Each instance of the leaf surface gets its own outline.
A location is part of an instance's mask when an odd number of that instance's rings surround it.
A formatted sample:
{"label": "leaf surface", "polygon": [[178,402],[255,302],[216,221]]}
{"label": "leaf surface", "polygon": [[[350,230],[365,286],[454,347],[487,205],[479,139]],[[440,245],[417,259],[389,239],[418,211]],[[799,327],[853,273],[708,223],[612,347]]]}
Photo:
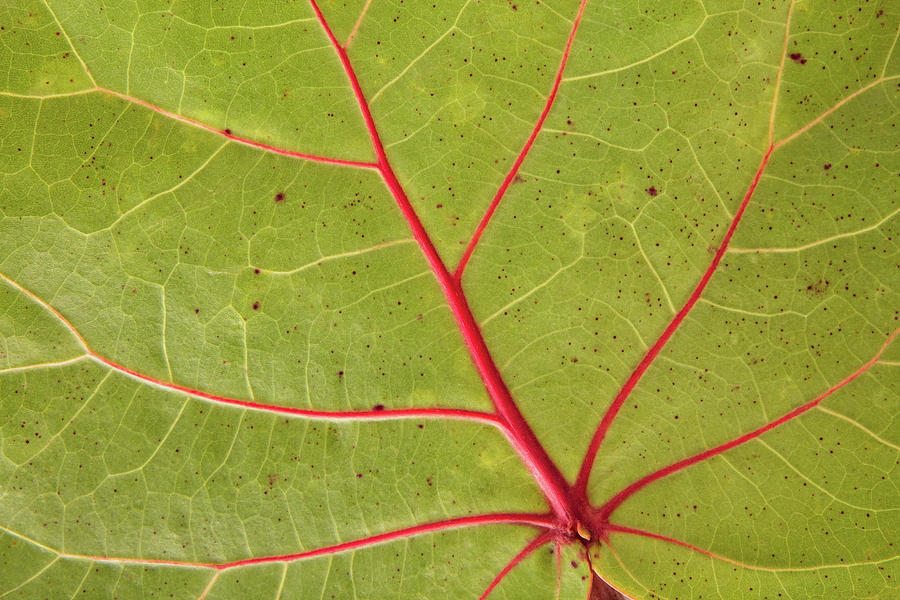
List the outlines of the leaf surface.
{"label": "leaf surface", "polygon": [[897,113],[900,65],[896,50],[900,14],[889,2],[672,2],[620,4],[587,1],[489,2],[103,3],[29,0],[0,8],[0,435],[0,598],[25,598],[558,598],[598,597],[610,584],[631,598],[890,598],[898,593],[898,386]]}

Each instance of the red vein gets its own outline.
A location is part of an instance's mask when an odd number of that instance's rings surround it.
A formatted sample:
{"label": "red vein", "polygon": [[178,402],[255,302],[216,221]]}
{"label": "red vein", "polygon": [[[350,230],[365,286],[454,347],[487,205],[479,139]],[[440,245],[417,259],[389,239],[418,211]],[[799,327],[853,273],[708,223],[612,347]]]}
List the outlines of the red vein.
{"label": "red vein", "polygon": [[501,428],[502,424],[495,415],[480,411],[445,408],[423,408],[355,410],[333,411],[295,408],[237,399],[213,394],[157,379],[120,365],[91,351],[91,356],[116,370],[145,382],[168,389],[181,392],[218,403],[263,411],[324,420],[389,420],[403,418],[453,419],[483,422]]}
{"label": "red vein", "polygon": [[367,0],[354,26],[347,39],[343,44],[343,48],[346,49],[354,38],[369,8],[371,4],[372,0]]}
{"label": "red vein", "polygon": [[644,477],[628,486],[619,492],[598,510],[596,521],[601,524],[605,524],[613,512],[628,498],[651,483],[700,462],[721,454],[730,449],[746,443],[783,424],[790,421],[815,407],[826,398],[845,386],[864,373],[878,362],[881,355],[900,332],[898,327],[886,340],[874,356],[855,371],[814,399],[801,405],[779,418],[735,439],[660,469]]}
{"label": "red vein", "polygon": [[477,227],[454,273],[454,277],[457,281],[461,280],[463,272],[483,233],[500,203],[505,193],[512,182],[542,128],[543,124],[551,109],[561,83],[564,70],[587,0],[582,0],[572,26],[552,88],[544,107],[532,131],[508,173],[500,186],[486,212]]}
{"label": "red vein", "polygon": [[763,157],[749,188],[718,248],[708,268],[684,305],[671,321],[655,343],[647,352],[619,392],[603,417],[591,441],[577,478],[574,490],[578,496],[585,497],[589,477],[598,451],[612,423],[623,404],[654,360],[678,328],[699,299],[714,274],[743,215],[758,184],[774,148],[770,145]]}
{"label": "red vein", "polygon": [[266,144],[236,135],[228,129],[223,130],[190,118],[169,111],[145,101],[107,88],[97,87],[95,91],[108,94],[149,109],[164,116],[201,129],[217,134],[235,142],[273,153],[315,162],[359,168],[374,169],[378,167],[373,163],[347,160],[336,158],[316,155],[289,150]]}
{"label": "red vein", "polygon": [[[303,552],[252,558],[220,563],[122,557],[97,556],[65,553],[47,548],[60,556],[104,562],[135,563],[153,565],[164,565],[216,569],[220,571],[237,567],[270,562],[286,562],[334,554],[364,548],[399,539],[405,539],[429,533],[472,526],[496,524],[514,524],[527,525],[547,529],[554,529],[557,524],[545,515],[522,513],[495,513],[491,514],[460,517],[414,526]],[[28,539],[23,536],[7,530],[18,537]]]}
{"label": "red vein", "polygon": [[605,528],[607,532],[613,532],[629,534],[656,539],[681,546],[705,555],[709,557],[727,561],[742,566],[749,566],[713,553],[709,551],[680,540],[659,534],[638,529],[614,524],[608,524]]}
{"label": "red vein", "polygon": [[769,123],[769,145],[751,184],[720,245],[710,265],[686,303],[669,324],[655,344],[650,349],[633,372],[605,414],[590,443],[573,489],[576,496],[586,499],[586,491],[589,477],[598,451],[612,422],[625,401],[655,358],[696,303],[714,273],[743,214],[758,184],[762,174],[773,152],[807,131],[820,122],[833,112],[860,94],[886,80],[885,78],[879,78],[841,100],[814,120],[787,137],[773,143],[775,116],[778,103],[778,98],[788,47],[791,17],[794,6],[793,0],[788,10],[782,53],[777,76]]}
{"label": "red vein", "polygon": [[510,571],[532,552],[552,539],[552,532],[548,531],[543,533],[529,543],[515,556],[511,559],[486,588],[479,598],[479,600],[485,600]]}
{"label": "red vein", "polygon": [[499,416],[508,429],[510,441],[536,480],[555,513],[566,521],[570,520],[569,484],[540,443],[516,405],[489,351],[460,286],[447,269],[391,167],[369,107],[354,70],[345,50],[336,39],[315,0],[309,0],[323,30],[331,42],[344,69],[369,132],[377,158],[377,167],[403,215],[443,292],[472,358]]}
{"label": "red vein", "polygon": [[86,355],[122,373],[146,383],[170,390],[184,393],[220,404],[231,405],[255,410],[323,420],[389,420],[403,418],[451,419],[473,421],[489,424],[505,431],[503,424],[495,415],[480,411],[446,408],[417,408],[332,411],[294,408],[232,398],[211,393],[155,378],[119,364],[114,361],[99,354],[90,347],[84,338],[65,316],[34,293],[1,272],[0,278],[12,285],[55,316],[72,334],[84,348]]}
{"label": "red vein", "polygon": [[579,497],[587,499],[587,486],[591,471],[598,451],[613,421],[624,403],[651,364],[694,306],[715,272],[757,186],[775,147],[772,141],[775,116],[778,103],[780,86],[788,48],[791,17],[795,0],[791,0],[786,21],[782,52],[778,70],[769,121],[768,146],[754,177],[728,229],[709,266],[683,307],[674,317],[656,342],[648,351],[626,382],[604,415],[589,445],[574,487],[574,493]]}

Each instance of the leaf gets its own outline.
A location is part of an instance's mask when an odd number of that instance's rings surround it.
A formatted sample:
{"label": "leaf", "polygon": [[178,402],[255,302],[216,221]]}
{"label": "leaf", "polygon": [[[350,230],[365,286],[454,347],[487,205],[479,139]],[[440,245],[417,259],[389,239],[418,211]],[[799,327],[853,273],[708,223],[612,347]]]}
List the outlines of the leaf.
{"label": "leaf", "polygon": [[606,3],[593,1],[391,3],[371,0],[286,3],[94,3],[26,0],[1,7],[0,176],[0,598],[585,598],[612,594],[605,580],[632,598],[890,598],[898,594],[898,383],[897,197],[898,10],[889,2],[722,2]]}

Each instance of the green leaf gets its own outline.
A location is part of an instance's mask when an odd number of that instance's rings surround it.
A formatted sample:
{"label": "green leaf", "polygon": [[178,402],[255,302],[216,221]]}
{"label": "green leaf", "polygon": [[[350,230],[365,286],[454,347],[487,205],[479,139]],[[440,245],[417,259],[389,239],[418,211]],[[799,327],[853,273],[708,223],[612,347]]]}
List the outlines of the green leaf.
{"label": "green leaf", "polygon": [[406,2],[324,0],[293,3],[20,1],[0,7],[0,497],[0,598],[586,598],[610,592],[607,582],[631,598],[893,598],[900,592],[898,457],[900,453],[897,206],[900,11],[889,1],[696,2],[614,3],[586,0]]}

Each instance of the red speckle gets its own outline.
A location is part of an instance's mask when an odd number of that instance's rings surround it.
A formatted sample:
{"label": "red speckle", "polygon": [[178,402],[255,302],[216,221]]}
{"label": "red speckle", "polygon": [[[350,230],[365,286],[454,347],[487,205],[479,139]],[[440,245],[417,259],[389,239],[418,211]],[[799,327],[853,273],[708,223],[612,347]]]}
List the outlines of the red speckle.
{"label": "red speckle", "polygon": [[254,270],[254,274],[258,274],[260,273],[260,269],[259,268],[255,268]]}
{"label": "red speckle", "polygon": [[831,168],[831,164],[829,163],[830,164],[825,164],[823,165],[823,169],[827,171],[828,170]]}
{"label": "red speckle", "polygon": [[801,53],[791,53],[790,56],[791,60],[800,64],[806,64],[807,60],[805,59]]}
{"label": "red speckle", "polygon": [[284,192],[278,192],[275,196],[274,198],[275,202],[283,202],[285,198],[285,196]]}
{"label": "red speckle", "polygon": [[260,305],[259,301],[255,301],[252,306],[253,310],[259,310]]}
{"label": "red speckle", "polygon": [[200,310],[199,308],[195,308],[194,310],[195,314],[199,314]]}
{"label": "red speckle", "polygon": [[656,188],[652,186],[646,190],[647,194],[648,194],[652,197],[653,197],[657,196],[658,192]]}

